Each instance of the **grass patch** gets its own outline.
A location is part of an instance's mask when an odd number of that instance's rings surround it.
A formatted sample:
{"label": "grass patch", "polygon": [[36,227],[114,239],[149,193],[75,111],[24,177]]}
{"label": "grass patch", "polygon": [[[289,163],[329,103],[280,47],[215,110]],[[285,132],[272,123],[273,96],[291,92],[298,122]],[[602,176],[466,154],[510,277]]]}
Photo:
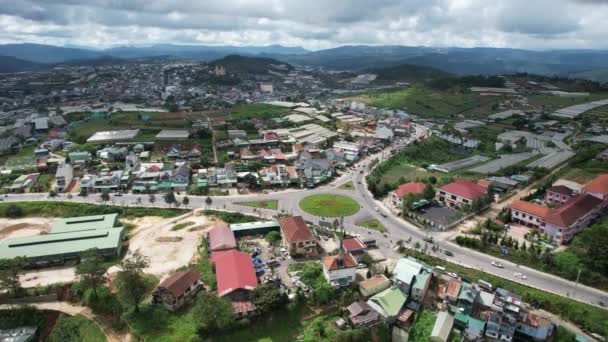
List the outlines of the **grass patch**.
{"label": "grass patch", "polygon": [[277,210],[278,206],[278,200],[270,200],[268,201],[259,201],[243,202],[235,203],[240,205],[252,207],[264,209],[268,209]]}
{"label": "grass patch", "polygon": [[354,190],[354,185],[352,181],[350,181],[338,187],[341,189],[350,191]]}
{"label": "grass patch", "polygon": [[437,317],[437,313],[429,310],[424,310],[416,316],[416,320],[409,332],[409,338],[413,341],[430,341],[430,336],[432,331]]}
{"label": "grass patch", "polygon": [[7,217],[6,212],[8,207],[15,206],[21,209],[21,217],[60,217],[60,218],[81,216],[98,215],[118,213],[124,218],[132,218],[148,216],[159,216],[165,218],[172,218],[184,214],[187,210],[177,209],[143,208],[134,208],[105,205],[100,205],[84,203],[40,201],[42,202],[17,202],[7,203],[9,202],[0,203],[0,217]]}
{"label": "grass patch", "polygon": [[171,229],[173,231],[177,231],[187,227],[191,226],[195,224],[195,222],[191,221],[185,221],[187,222],[178,223],[174,225]]}
{"label": "grass patch", "polygon": [[385,228],[379,220],[375,219],[371,219],[369,220],[363,221],[357,224],[360,226],[369,229],[375,230],[383,233],[387,230]]}
{"label": "grass patch", "polygon": [[457,273],[462,277],[474,282],[480,279],[488,281],[495,287],[501,287],[523,296],[523,300],[528,303],[540,305],[538,306],[545,310],[561,316],[563,319],[571,321],[586,329],[604,336],[608,335],[608,311],[600,308],[539,290],[502,278],[477,270],[454,264],[444,260],[427,255],[415,250],[407,249],[405,254],[410,255],[428,264],[445,267],[448,271]]}
{"label": "grass patch", "polygon": [[323,217],[330,217],[349,216],[354,214],[359,211],[360,208],[358,203],[354,200],[346,196],[325,194],[321,194],[319,195],[314,195],[306,197],[300,201],[299,205],[301,209],[312,215]]}
{"label": "grass patch", "polygon": [[174,313],[168,312],[163,306],[147,304],[140,306],[140,313],[128,312],[125,317],[129,324],[130,333],[138,339],[145,341],[160,341],[164,342],[175,341],[192,341],[197,340],[197,323],[190,313],[190,307],[185,307]]}
{"label": "grass patch", "polygon": [[221,220],[228,224],[246,223],[260,221],[260,218],[258,217],[237,213],[218,211],[210,210],[206,210],[202,212],[203,215],[216,217]]}
{"label": "grass patch", "polygon": [[[48,339],[51,342],[87,341],[96,342],[102,342],[106,341],[106,337],[97,324],[81,315],[70,316],[62,314],[56,324]],[[68,335],[71,339],[65,339]]]}

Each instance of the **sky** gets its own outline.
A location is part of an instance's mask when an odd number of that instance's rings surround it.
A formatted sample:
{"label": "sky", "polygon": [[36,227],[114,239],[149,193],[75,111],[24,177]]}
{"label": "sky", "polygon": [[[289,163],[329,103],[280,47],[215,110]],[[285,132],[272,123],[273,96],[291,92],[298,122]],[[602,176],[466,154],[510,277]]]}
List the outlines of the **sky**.
{"label": "sky", "polygon": [[298,46],[313,50],[356,44],[452,47],[504,47],[540,50],[549,49],[608,49],[608,0],[50,0],[0,0],[0,43],[36,43],[56,45],[78,45],[102,48],[130,45],[143,46],[161,43],[207,45],[257,46],[275,44]]}

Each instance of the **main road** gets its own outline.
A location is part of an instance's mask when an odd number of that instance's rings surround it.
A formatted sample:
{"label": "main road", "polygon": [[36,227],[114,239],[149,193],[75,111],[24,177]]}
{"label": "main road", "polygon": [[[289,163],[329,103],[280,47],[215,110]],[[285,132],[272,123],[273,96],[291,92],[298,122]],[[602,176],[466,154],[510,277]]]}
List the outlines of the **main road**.
{"label": "main road", "polygon": [[[189,200],[188,208],[204,208],[256,215],[270,219],[281,213],[303,216],[305,220],[316,224],[321,221],[330,222],[336,218],[320,218],[304,212],[298,205],[303,198],[315,194],[338,194],[351,197],[360,204],[360,209],[356,214],[344,218],[345,229],[349,232],[376,239],[378,246],[387,257],[398,258],[398,253],[394,250],[399,239],[405,241],[411,238],[410,245],[419,242],[424,245],[424,239],[427,233],[406,220],[394,215],[379,201],[375,200],[367,188],[365,181],[369,161],[380,155],[374,155],[359,163],[331,183],[315,189],[294,190],[290,189],[264,194],[254,194],[223,196],[212,196],[209,205],[206,196],[188,196]],[[464,266],[481,270],[484,272],[532,287],[597,306],[600,302],[608,303],[608,293],[555,276],[503,260],[504,268],[493,267],[492,263],[496,258],[452,243],[446,236],[436,232],[434,242],[438,250],[434,252],[429,247],[426,252],[436,257]],[[81,202],[102,204],[100,196],[93,193],[85,198],[73,195],[70,199],[64,194],[51,199],[47,194],[33,193],[7,195],[2,199],[6,202],[37,201],[58,201]],[[169,207],[160,195],[155,196],[157,201],[150,202],[148,195],[124,194],[120,196],[112,196],[107,204],[126,206],[153,207],[165,208]],[[278,200],[278,210],[259,209],[239,204],[240,202]],[[382,223],[387,230],[385,234],[359,227],[357,223],[369,219],[376,219]],[[339,186],[350,181],[355,185],[353,191],[340,189]],[[514,276],[515,271],[527,276],[526,281]],[[445,256],[444,250],[450,250],[454,255],[450,257]],[[184,196],[178,195],[177,198],[180,202]]]}

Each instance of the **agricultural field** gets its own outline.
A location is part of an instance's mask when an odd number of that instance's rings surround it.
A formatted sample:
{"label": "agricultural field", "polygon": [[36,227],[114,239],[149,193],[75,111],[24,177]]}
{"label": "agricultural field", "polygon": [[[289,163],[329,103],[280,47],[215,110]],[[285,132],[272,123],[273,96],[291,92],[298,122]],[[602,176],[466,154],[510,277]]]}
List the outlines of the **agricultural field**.
{"label": "agricultural field", "polygon": [[269,119],[277,117],[281,117],[289,113],[291,110],[288,108],[265,104],[244,104],[240,105],[236,105],[230,109],[231,115],[232,120],[246,120],[254,118],[261,119]]}
{"label": "agricultural field", "polygon": [[534,108],[543,109],[547,111],[553,111],[562,108],[579,104],[598,100],[608,98],[608,94],[590,94],[589,96],[573,97],[563,97],[551,95],[532,95],[528,96],[528,102],[530,106]]}
{"label": "agricultural field", "polygon": [[587,124],[598,124],[604,128],[608,128],[608,105],[604,106],[601,106],[585,113],[581,116],[582,120]]}
{"label": "agricultural field", "polygon": [[434,118],[451,119],[461,114],[470,119],[477,118],[485,118],[488,114],[492,113],[492,107],[501,101],[502,97],[490,98],[484,98],[471,93],[442,92],[420,87],[414,87],[403,90],[391,92],[375,92],[352,98],[355,100],[367,103],[381,108],[385,107],[405,110],[410,113],[426,117]]}

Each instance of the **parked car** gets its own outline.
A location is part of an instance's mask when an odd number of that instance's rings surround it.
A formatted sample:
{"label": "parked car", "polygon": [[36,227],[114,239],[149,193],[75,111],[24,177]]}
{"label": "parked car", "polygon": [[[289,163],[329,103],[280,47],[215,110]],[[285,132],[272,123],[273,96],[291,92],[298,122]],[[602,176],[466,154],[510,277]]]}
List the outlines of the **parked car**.
{"label": "parked car", "polygon": [[446,255],[451,257],[454,256],[454,253],[448,250],[445,250],[444,252]]}

